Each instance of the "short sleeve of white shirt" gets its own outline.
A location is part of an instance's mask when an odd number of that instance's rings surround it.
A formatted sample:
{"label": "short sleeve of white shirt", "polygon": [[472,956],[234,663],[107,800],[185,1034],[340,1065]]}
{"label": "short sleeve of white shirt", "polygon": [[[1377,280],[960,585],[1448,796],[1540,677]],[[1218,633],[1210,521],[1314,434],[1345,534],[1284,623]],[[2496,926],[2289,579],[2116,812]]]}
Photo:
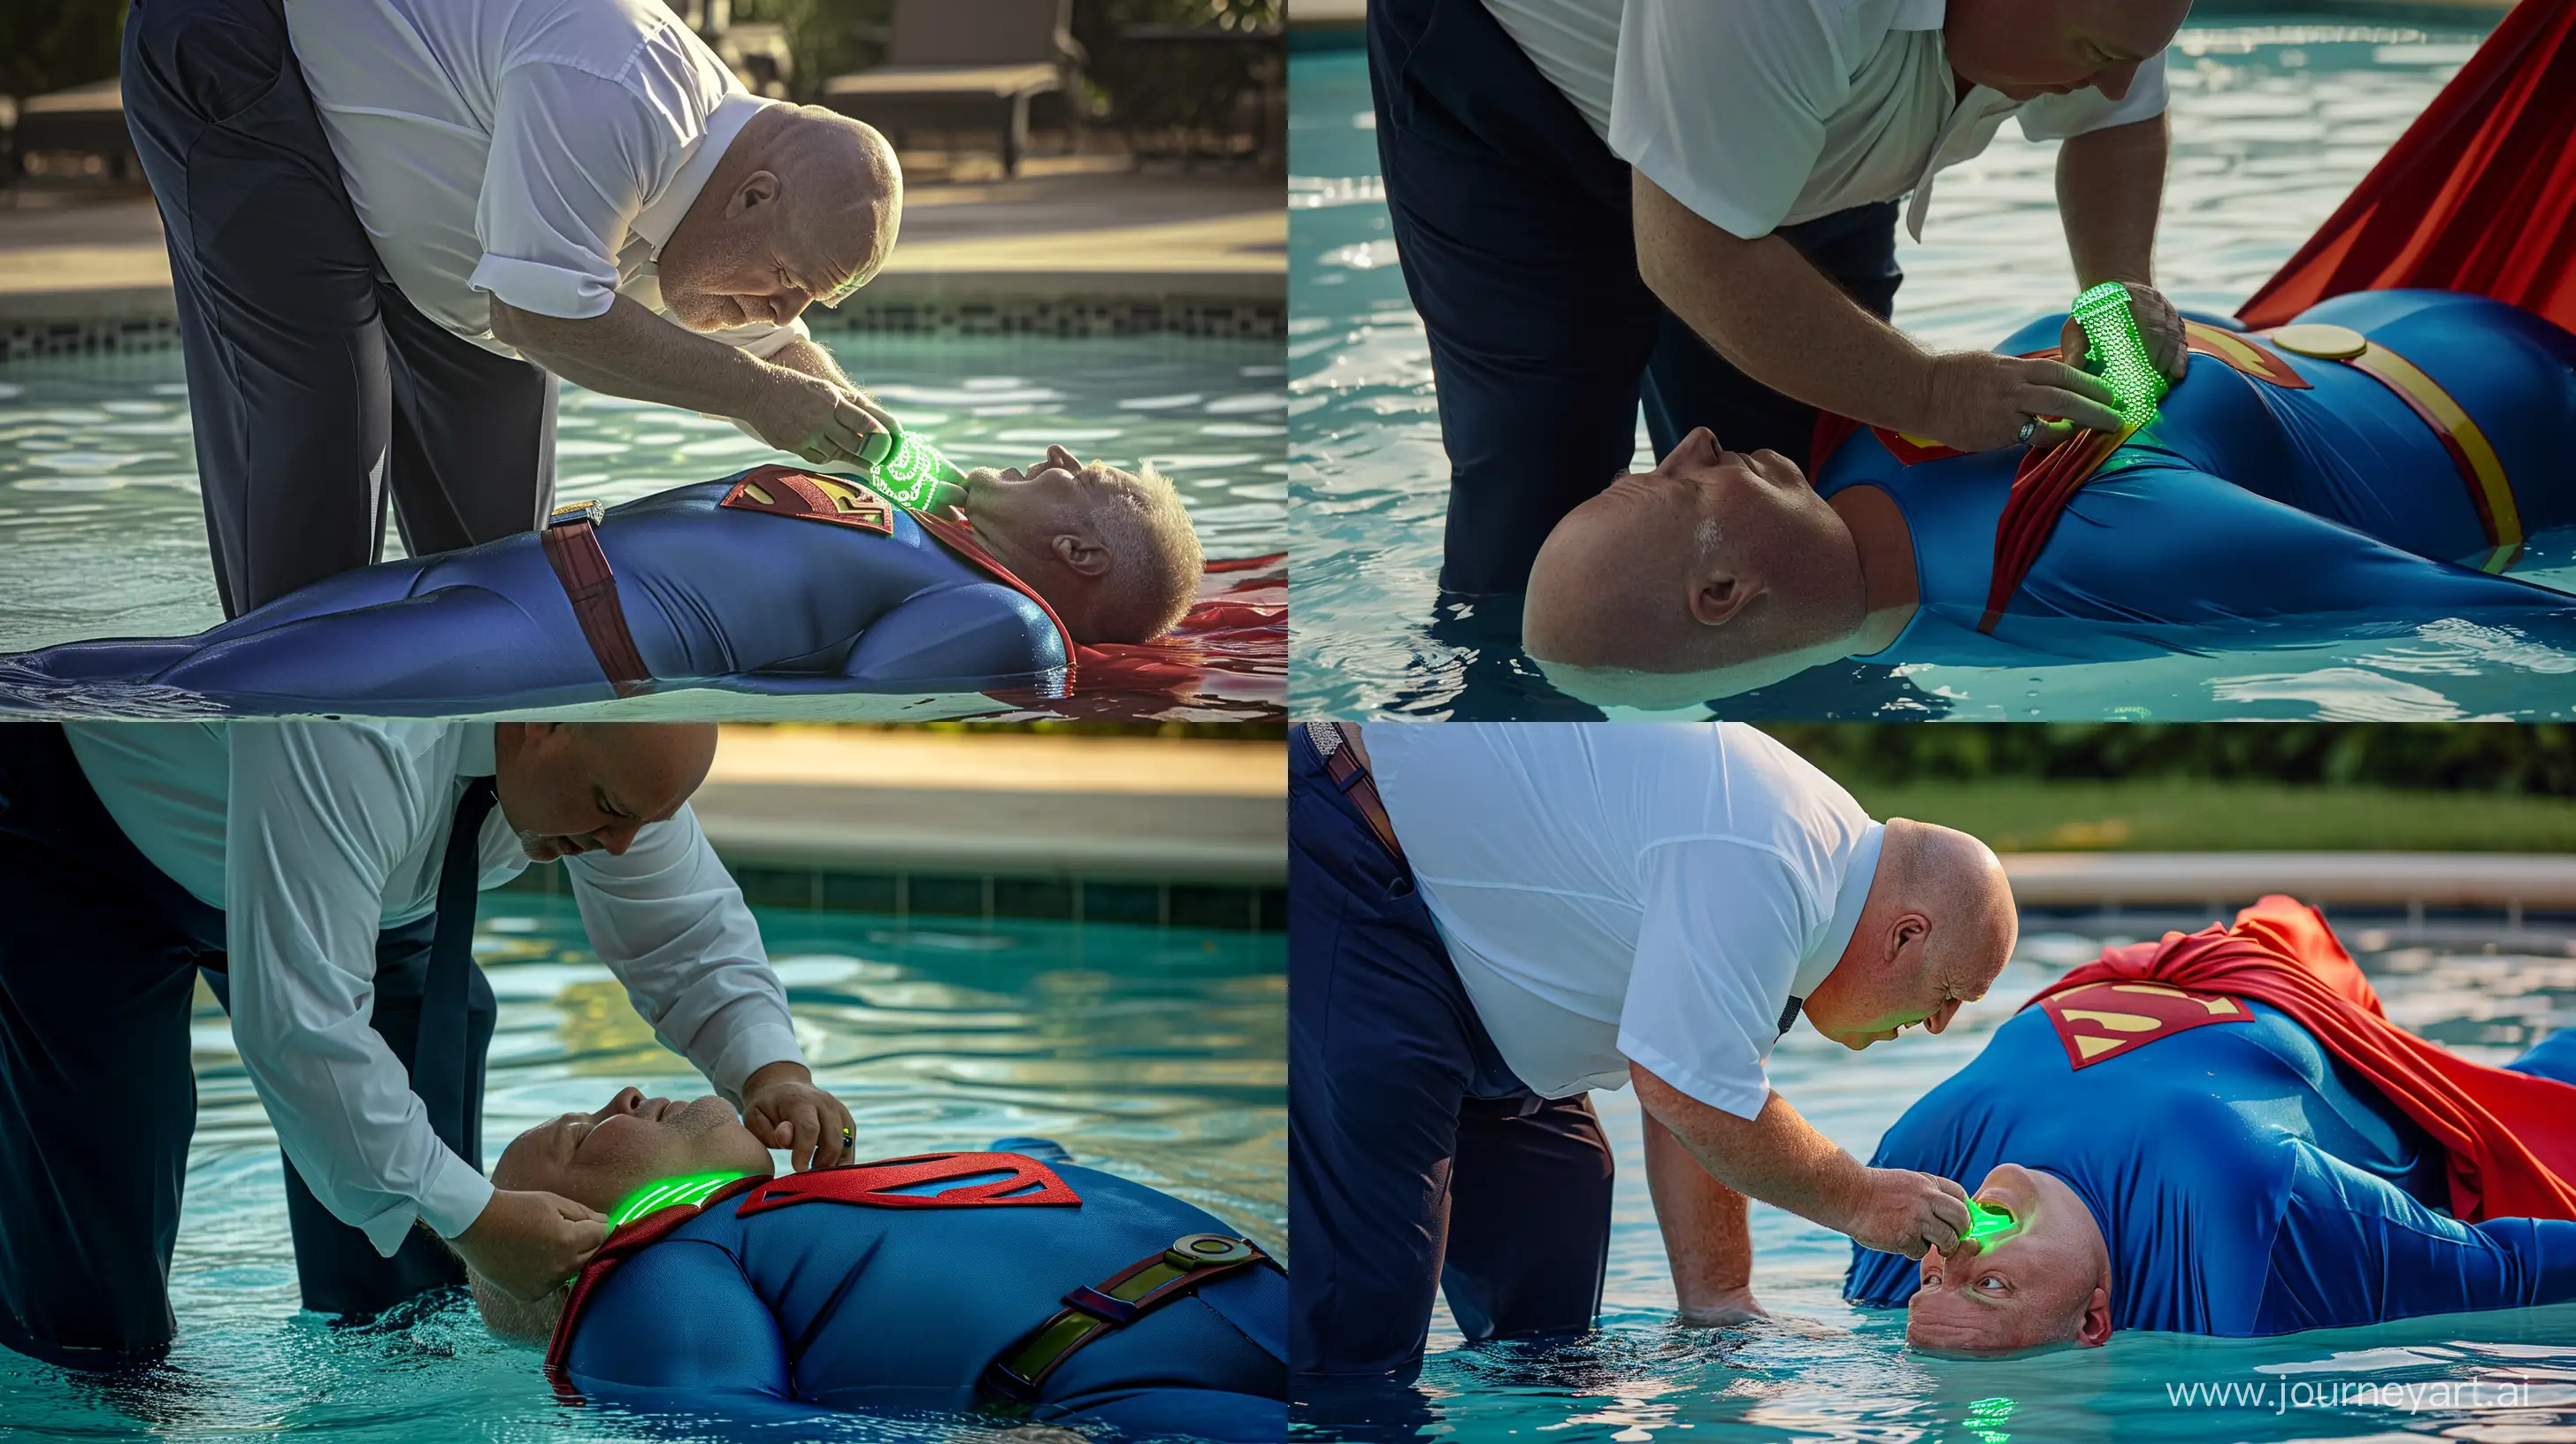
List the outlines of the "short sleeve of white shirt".
{"label": "short sleeve of white shirt", "polygon": [[1813,7],[1804,4],[1668,3],[1631,0],[1624,11],[1612,95],[1609,149],[1695,213],[1741,239],[1768,235],[1796,204],[1823,149],[1827,122],[1847,87],[1837,63],[1837,42]]}
{"label": "short sleeve of white shirt", "polygon": [[2082,90],[2063,95],[2040,96],[2024,104],[2017,113],[2023,134],[2033,142],[2058,140],[2148,119],[2167,111],[2169,98],[2164,55],[2160,53],[2141,63],[2125,96],[2116,102],[2096,90]]}
{"label": "short sleeve of white shirt", "polygon": [[[1619,1052],[1686,1095],[1735,1116],[1752,1119],[1770,1094],[1764,1062],[1777,1039],[1775,1023],[1823,910],[1780,856],[1739,841],[1712,839],[1664,842],[1640,860],[1642,909],[1634,963],[1620,1020]],[[1712,874],[1729,877],[1724,889],[1706,885]]]}

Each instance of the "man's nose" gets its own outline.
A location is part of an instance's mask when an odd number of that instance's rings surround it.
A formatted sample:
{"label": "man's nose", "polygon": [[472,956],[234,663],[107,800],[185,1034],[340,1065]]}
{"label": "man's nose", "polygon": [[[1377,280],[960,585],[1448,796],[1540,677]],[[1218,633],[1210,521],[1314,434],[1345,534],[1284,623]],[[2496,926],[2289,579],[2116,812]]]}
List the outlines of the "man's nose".
{"label": "man's nose", "polygon": [[630,848],[638,829],[636,824],[598,830],[590,835],[590,842],[614,856],[623,856]]}
{"label": "man's nose", "polygon": [[1068,470],[1079,471],[1079,462],[1067,449],[1060,445],[1052,445],[1048,448],[1047,457],[1050,464]]}
{"label": "man's nose", "polygon": [[810,302],[810,295],[800,290],[789,290],[769,298],[773,324],[784,326],[793,323]]}
{"label": "man's nose", "polygon": [[595,1116],[603,1119],[635,1113],[645,1099],[639,1088],[629,1086],[621,1089]]}
{"label": "man's nose", "polygon": [[2092,86],[2109,99],[2116,101],[2124,98],[2133,83],[2140,62],[2134,61],[2106,68],[2096,73],[2092,81]]}

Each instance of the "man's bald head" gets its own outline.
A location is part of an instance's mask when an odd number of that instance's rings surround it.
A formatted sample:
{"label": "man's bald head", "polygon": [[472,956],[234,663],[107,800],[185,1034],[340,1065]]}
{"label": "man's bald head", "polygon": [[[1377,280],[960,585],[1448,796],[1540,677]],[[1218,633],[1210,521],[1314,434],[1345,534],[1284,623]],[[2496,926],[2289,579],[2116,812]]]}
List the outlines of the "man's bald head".
{"label": "man's bald head", "polygon": [[2090,89],[2116,100],[2126,96],[2140,65],[2166,48],[2187,16],[2190,0],[1949,0],[1943,23],[1944,51],[1956,74],[2017,100]]}
{"label": "man's bald head", "polygon": [[596,850],[623,853],[642,826],[671,818],[704,781],[716,751],[716,728],[708,724],[587,723],[501,723],[495,727],[495,784],[499,805],[532,860],[541,861]]}
{"label": "man's bald head", "polygon": [[902,176],[893,148],[875,128],[823,108],[773,105],[746,121],[656,261],[664,300],[674,316],[692,329],[715,330],[752,323],[787,324],[811,301],[834,306],[878,274],[897,240],[902,210]]}
{"label": "man's bald head", "polygon": [[2010,957],[2018,938],[2017,910],[2001,863],[1982,841],[1954,829],[1894,818],[1886,824],[1875,873],[1853,935],[1836,967],[1808,998],[1804,1011],[1819,1031],[1855,1050],[1896,1036],[1903,1028],[1920,1022],[1931,1032],[1943,1031],[1961,1003],[1982,998]]}
{"label": "man's bald head", "polygon": [[1558,521],[1534,563],[1523,613],[1523,645],[1555,684],[1582,699],[1608,705],[1675,707],[1768,684],[1838,655],[1866,618],[1866,602],[1858,551],[1848,528],[1791,461],[1775,452],[1729,453],[1706,428],[1694,431],[1651,471],[1625,474]]}

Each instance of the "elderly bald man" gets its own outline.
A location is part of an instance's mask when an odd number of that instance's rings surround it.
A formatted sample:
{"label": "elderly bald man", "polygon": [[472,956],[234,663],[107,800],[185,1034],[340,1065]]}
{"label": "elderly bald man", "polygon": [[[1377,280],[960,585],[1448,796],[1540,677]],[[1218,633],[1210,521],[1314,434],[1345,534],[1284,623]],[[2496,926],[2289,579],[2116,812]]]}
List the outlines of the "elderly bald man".
{"label": "elderly bald man", "polygon": [[1766,1055],[1802,1014],[1834,1041],[1859,1050],[1918,1024],[1936,1032],[1993,983],[2017,940],[2017,917],[1999,863],[1974,837],[1909,821],[1873,822],[1843,789],[1773,739],[1735,724],[1317,724],[1292,733],[1290,792],[1291,1227],[1300,1258],[1292,1286],[1291,1366],[1312,1382],[1385,1376],[1419,1363],[1436,1289],[1471,1340],[1588,1329],[1600,1303],[1609,1235],[1611,1154],[1585,1093],[1635,1082],[1644,1111],[1648,1177],[1685,1320],[1716,1323],[1756,1313],[1745,1197],[1759,1198],[1881,1249],[1913,1256],[1954,1246],[1971,1219],[1959,1184],[1906,1169],[1868,1169],[1817,1133],[1766,1081]]}
{"label": "elderly bald man", "polygon": [[862,123],[753,96],[668,8],[652,0],[400,0],[284,6],[280,0],[138,0],[124,32],[124,107],[167,232],[214,569],[228,616],[375,558],[388,497],[410,554],[449,551],[535,528],[551,509],[557,376],[612,394],[732,417],[763,440],[818,464],[849,461],[884,421],[798,320],[809,301],[834,303],[874,276],[896,240],[901,178],[888,143]]}
{"label": "elderly bald man", "polygon": [[1818,408],[1970,450],[2059,435],[2039,415],[2106,429],[2116,424],[2099,381],[2057,360],[1928,351],[1887,323],[1901,277],[1893,250],[1901,196],[1908,230],[1920,240],[1938,171],[1979,154],[2009,116],[2033,139],[2063,139],[2055,190],[2080,284],[2130,282],[2158,365],[2182,374],[2181,323],[2151,284],[2150,259],[2167,153],[2162,53],[2187,12],[2187,0],[1371,0],[1369,44],[1381,165],[1407,289],[1427,328],[1451,475],[1442,586],[1460,593],[1518,592],[1552,523],[1622,470],[1633,451],[1640,400],[1657,455],[1703,424],[1745,447],[1804,455]]}
{"label": "elderly bald man", "polygon": [[562,861],[593,946],[660,1040],[696,1064],[760,1139],[803,1165],[841,1162],[852,1128],[846,1108],[812,1084],[753,918],[686,806],[714,756],[712,727],[610,724],[251,722],[159,725],[23,724],[0,727],[0,1219],[0,1345],[69,1367],[120,1367],[165,1353],[175,1328],[166,1288],[195,1113],[189,1015],[201,972],[230,1009],[237,1052],[280,1137],[304,1304],[327,1313],[368,1314],[473,1272],[523,1297],[542,1296],[601,1246],[605,1223],[593,1207],[543,1191],[497,1189],[481,1175],[481,1080],[496,1007],[471,953],[476,894],[540,862]]}

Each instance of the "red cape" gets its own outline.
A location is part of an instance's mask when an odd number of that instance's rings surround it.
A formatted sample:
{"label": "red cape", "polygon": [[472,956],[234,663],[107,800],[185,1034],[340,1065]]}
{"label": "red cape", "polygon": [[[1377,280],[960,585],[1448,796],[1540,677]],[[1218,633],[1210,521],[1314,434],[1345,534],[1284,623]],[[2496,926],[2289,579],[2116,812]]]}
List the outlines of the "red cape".
{"label": "red cape", "polygon": [[2308,306],[2345,292],[2406,287],[2445,289],[2487,295],[2576,331],[2576,142],[2576,4],[2566,0],[2522,0],[2319,231],[2240,311],[2241,318],[2255,328],[2287,323]]}
{"label": "red cape", "polygon": [[2515,1217],[2576,1220],[2576,1086],[2471,1062],[2390,1023],[2369,983],[2316,910],[2285,896],[2270,895],[2239,914],[2234,925],[2112,949],[2036,994],[2024,1007],[2071,988],[2104,981],[2157,981],[2201,993],[2221,994],[2270,1003],[2308,1030],[2333,1056],[2355,1069],[2448,1152],[2452,1213],[2463,1222]]}

